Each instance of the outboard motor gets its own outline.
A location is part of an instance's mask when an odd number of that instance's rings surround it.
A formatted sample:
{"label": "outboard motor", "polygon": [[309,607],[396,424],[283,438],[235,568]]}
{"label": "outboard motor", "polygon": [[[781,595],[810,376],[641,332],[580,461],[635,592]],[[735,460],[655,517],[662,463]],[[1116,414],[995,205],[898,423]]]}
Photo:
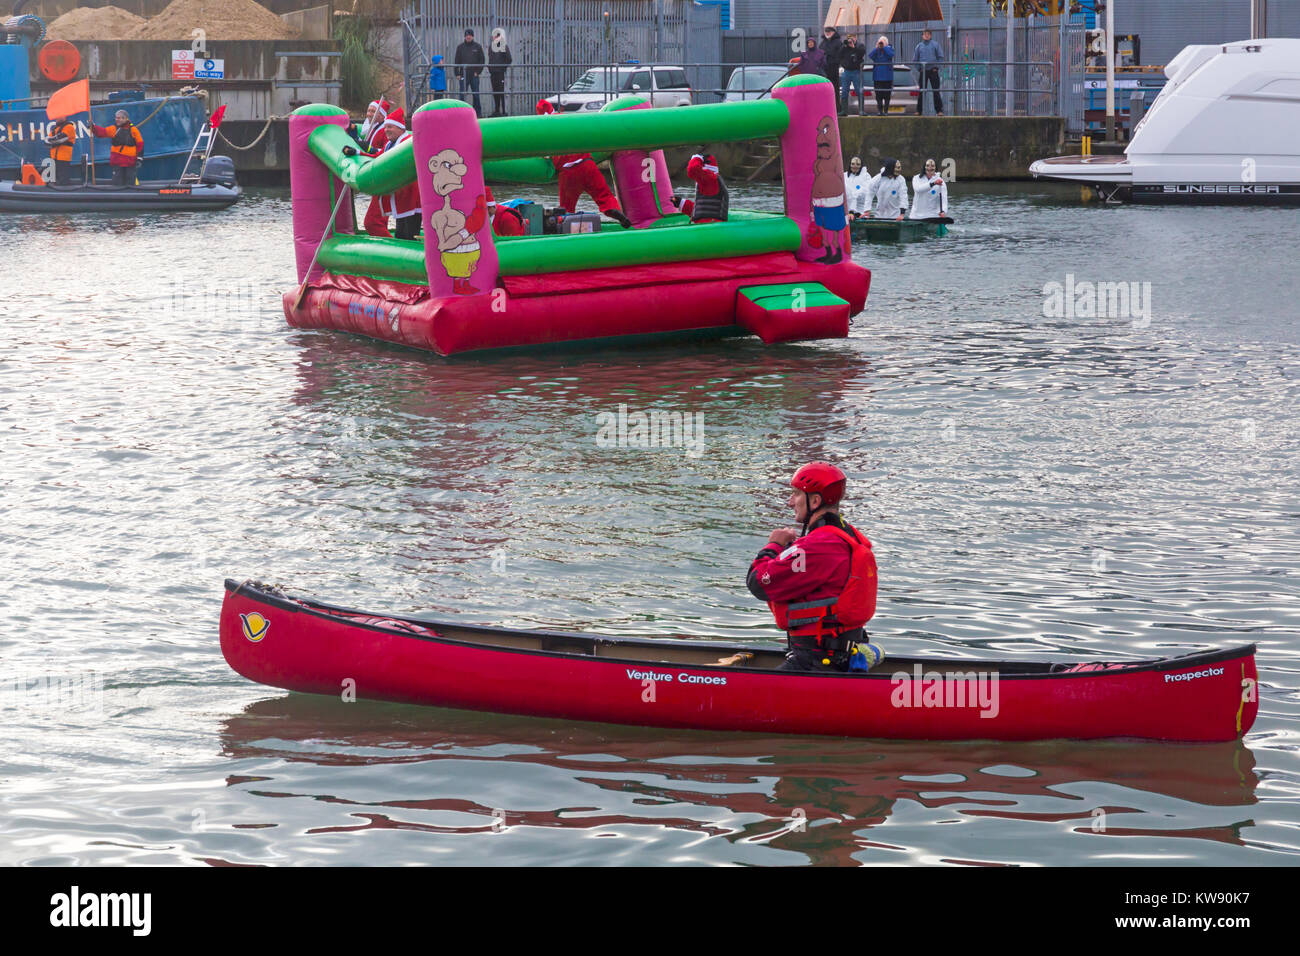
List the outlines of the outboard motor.
{"label": "outboard motor", "polygon": [[224,186],[234,188],[236,184],[235,166],[232,158],[224,155],[209,156],[201,178],[202,184]]}

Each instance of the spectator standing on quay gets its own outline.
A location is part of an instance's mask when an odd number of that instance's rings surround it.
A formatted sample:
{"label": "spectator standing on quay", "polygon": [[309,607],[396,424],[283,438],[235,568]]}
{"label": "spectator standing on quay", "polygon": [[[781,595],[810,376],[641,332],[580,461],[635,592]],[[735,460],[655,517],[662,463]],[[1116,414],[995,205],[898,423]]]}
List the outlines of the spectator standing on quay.
{"label": "spectator standing on quay", "polygon": [[943,115],[943,104],[940,91],[940,75],[939,66],[944,60],[942,49],[938,43],[932,39],[932,31],[926,28],[922,34],[922,39],[916,46],[913,59],[917,69],[919,90],[917,106],[918,115],[923,113],[923,105],[927,86],[932,87],[933,102],[936,115]]}
{"label": "spectator standing on quay", "polygon": [[454,63],[457,69],[459,92],[462,96],[468,91],[472,93],[472,105],[477,115],[481,115],[481,102],[479,92],[479,78],[486,60],[485,54],[481,45],[475,41],[473,29],[466,29],[463,42],[457,47],[454,56]]}
{"label": "spectator standing on quay", "polygon": [[444,58],[441,54],[437,54],[432,57],[432,63],[429,75],[429,90],[434,100],[445,98],[447,94],[447,80],[445,67],[442,65]]}
{"label": "spectator standing on quay", "polygon": [[504,30],[497,28],[492,33],[488,57],[488,70],[493,93],[494,107],[493,117],[507,115],[505,100],[505,84],[507,68],[513,61]]}
{"label": "spectator standing on quay", "polygon": [[817,40],[813,37],[808,37],[806,51],[797,58],[793,72],[803,75],[817,75],[826,76],[825,54],[817,48]]}
{"label": "spectator standing on quay", "polygon": [[880,36],[875,47],[868,55],[873,62],[873,84],[879,115],[887,115],[891,99],[894,76],[894,50],[886,37]]}
{"label": "spectator standing on quay", "polygon": [[848,113],[849,91],[856,90],[859,102],[859,113],[863,112],[862,108],[863,82],[862,73],[865,57],[865,50],[856,43],[856,36],[849,34],[841,51],[840,62],[842,73],[840,93],[840,113]]}
{"label": "spectator standing on quay", "polygon": [[837,92],[839,89],[839,81],[841,53],[844,45],[843,39],[833,26],[825,26],[824,35],[820,48],[825,58],[825,74]]}

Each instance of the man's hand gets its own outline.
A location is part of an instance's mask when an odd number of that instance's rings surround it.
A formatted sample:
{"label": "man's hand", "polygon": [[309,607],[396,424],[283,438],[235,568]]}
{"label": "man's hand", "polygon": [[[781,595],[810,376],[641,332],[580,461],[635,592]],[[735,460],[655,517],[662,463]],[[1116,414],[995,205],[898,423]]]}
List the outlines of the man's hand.
{"label": "man's hand", "polygon": [[783,528],[773,531],[769,538],[769,543],[776,545],[783,550],[793,544],[799,535],[795,530],[788,528]]}

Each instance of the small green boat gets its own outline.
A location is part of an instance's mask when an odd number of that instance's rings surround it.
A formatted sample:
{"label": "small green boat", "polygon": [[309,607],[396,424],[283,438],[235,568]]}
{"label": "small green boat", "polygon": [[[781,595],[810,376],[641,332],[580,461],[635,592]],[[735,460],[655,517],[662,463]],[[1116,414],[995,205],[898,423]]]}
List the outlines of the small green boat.
{"label": "small green boat", "polygon": [[850,223],[850,232],[852,240],[863,240],[871,242],[906,242],[947,234],[947,224],[938,220],[915,219],[889,220],[870,218],[857,218]]}

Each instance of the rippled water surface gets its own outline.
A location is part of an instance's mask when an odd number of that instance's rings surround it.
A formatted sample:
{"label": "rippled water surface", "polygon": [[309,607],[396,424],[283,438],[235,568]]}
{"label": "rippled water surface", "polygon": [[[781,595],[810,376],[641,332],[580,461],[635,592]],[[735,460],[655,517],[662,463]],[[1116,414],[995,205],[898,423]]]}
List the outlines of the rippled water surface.
{"label": "rippled water surface", "polygon": [[[854,249],[875,274],[869,303],[848,340],[772,347],[750,340],[446,360],[358,339],[286,328],[277,295],[293,283],[286,196],[266,191],[215,217],[0,219],[0,488],[4,501],[0,720],[0,863],[571,863],[1292,864],[1300,847],[1300,652],[1299,215],[1295,212],[1081,207],[1068,187],[957,184],[953,201],[960,222],[944,240]],[[514,624],[770,642],[775,634],[743,586],[744,568],[773,525],[787,524],[780,482],[804,459],[835,458],[851,475],[848,516],[876,542],[882,597],[873,631],[888,652],[1070,660],[1125,659],[1257,641],[1262,688],[1259,721],[1242,745],[1139,743],[929,744],[673,732],[317,699],[250,684],[224,665],[216,632],[223,577],[258,577],[340,604]],[[703,449],[601,448],[598,416],[622,405],[703,413]],[[1076,281],[1149,282],[1149,308],[1135,318],[1045,318],[1044,286]],[[774,192],[754,189],[736,204],[773,205]]]}

